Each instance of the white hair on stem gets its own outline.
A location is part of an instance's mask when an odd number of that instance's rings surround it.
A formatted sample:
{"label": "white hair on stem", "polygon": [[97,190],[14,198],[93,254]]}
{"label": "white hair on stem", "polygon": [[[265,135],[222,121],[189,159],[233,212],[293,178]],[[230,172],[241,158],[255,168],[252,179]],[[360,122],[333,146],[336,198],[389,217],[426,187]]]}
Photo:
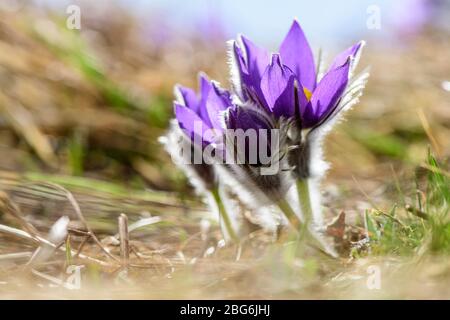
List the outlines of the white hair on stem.
{"label": "white hair on stem", "polygon": [[232,96],[233,103],[237,104],[241,104],[243,101],[242,82],[241,76],[236,55],[235,53],[234,46],[236,45],[240,46],[236,40],[228,40],[227,43],[227,62],[229,67],[230,73],[230,78],[229,80],[234,93]]}
{"label": "white hair on stem", "polygon": [[232,165],[231,167],[221,166],[217,166],[217,171],[220,181],[227,186],[230,191],[236,196],[237,196],[242,203],[256,214],[257,218],[257,223],[265,229],[274,231],[279,223],[275,217],[276,216],[282,216],[278,209],[273,204],[273,200],[268,197],[255,182],[254,180],[249,177],[247,172],[238,165]]}

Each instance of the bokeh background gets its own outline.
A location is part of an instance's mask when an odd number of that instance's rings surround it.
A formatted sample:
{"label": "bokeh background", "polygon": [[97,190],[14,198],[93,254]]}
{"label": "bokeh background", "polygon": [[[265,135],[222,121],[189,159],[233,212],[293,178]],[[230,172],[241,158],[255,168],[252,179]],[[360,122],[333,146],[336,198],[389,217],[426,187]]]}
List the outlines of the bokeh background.
{"label": "bokeh background", "polygon": [[[66,200],[51,191],[28,186],[29,181],[45,181],[64,186],[75,192],[81,207],[95,232],[116,233],[116,216],[125,211],[131,220],[149,213],[164,216],[172,225],[167,229],[151,229],[151,240],[145,239],[146,245],[171,257],[179,253],[172,246],[199,229],[198,220],[190,219],[186,212],[201,205],[181,172],[177,170],[158,142],[172,116],[173,86],[178,83],[196,88],[197,72],[201,70],[228,87],[227,41],[240,33],[275,51],[289,28],[293,18],[297,17],[315,50],[322,48],[328,61],[339,51],[362,39],[367,41],[359,68],[370,67],[371,76],[361,101],[336,128],[326,141],[326,156],[332,167],[324,182],[326,213],[330,218],[345,210],[350,224],[366,209],[376,207],[387,210],[399,201],[409,202],[417,187],[415,180],[426,167],[425,161],[430,150],[448,171],[450,148],[450,0],[402,0],[292,1],[146,0],[127,1],[1,0],[0,5],[0,191],[4,191],[38,229],[46,231],[62,212],[72,211]],[[81,29],[73,30],[67,27],[68,7],[73,3],[81,8]],[[19,243],[2,241],[0,247],[2,253],[17,252]],[[0,217],[9,223],[16,223],[5,215]],[[175,206],[181,200],[186,207]]]}
{"label": "bokeh background", "polygon": [[[196,74],[200,69],[227,86],[226,40],[242,33],[275,51],[289,27],[293,17],[298,18],[315,49],[323,48],[329,60],[336,53],[361,39],[366,39],[367,45],[361,65],[371,67],[372,77],[362,101],[349,116],[351,120],[338,128],[336,134],[343,137],[330,139],[329,158],[335,166],[332,173],[347,177],[352,174],[383,172],[378,169],[385,159],[417,164],[424,158],[429,140],[422,121],[427,121],[439,155],[448,153],[449,107],[449,1],[441,0],[361,1],[351,0],[341,4],[334,1],[217,1],[195,0],[188,4],[178,1],[64,1],[46,0],[32,1],[6,0],[1,3],[0,66],[0,122],[1,152],[0,169],[15,171],[38,171],[103,178],[139,187],[149,187],[168,190],[183,189],[182,176],[172,169],[169,158],[165,156],[158,145],[157,137],[163,133],[172,114],[172,89],[175,82],[196,87]],[[81,8],[81,30],[69,30],[65,24],[69,14],[66,10],[71,3]]]}

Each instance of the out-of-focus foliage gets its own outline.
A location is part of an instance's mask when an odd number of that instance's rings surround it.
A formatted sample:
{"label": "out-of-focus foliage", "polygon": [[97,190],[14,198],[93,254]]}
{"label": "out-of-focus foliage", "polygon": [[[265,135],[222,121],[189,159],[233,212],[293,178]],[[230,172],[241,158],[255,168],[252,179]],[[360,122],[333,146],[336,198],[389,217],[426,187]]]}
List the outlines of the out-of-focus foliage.
{"label": "out-of-focus foliage", "polygon": [[[8,157],[0,160],[0,169],[19,171],[52,171],[146,184],[157,189],[179,190],[180,178],[157,142],[157,137],[163,133],[172,115],[172,87],[176,82],[196,87],[196,72],[201,69],[228,86],[225,39],[217,32],[208,37],[209,33],[187,35],[171,28],[154,12],[154,19],[143,21],[112,5],[99,10],[84,10],[81,30],[67,30],[64,14],[26,5],[16,12],[1,12],[0,39],[0,107],[0,132],[2,153],[9,153]],[[351,121],[343,124],[328,144],[329,157],[335,168],[331,174],[347,177],[349,173],[375,173],[383,163],[416,164],[424,159],[426,147],[432,134],[439,156],[449,155],[449,131],[448,92],[442,89],[441,83],[448,79],[450,72],[446,57],[450,50],[444,35],[431,31],[400,46],[382,49],[369,39],[362,65],[371,65],[372,74],[366,93],[361,102],[349,116]],[[424,120],[430,129],[428,133],[424,128]]]}

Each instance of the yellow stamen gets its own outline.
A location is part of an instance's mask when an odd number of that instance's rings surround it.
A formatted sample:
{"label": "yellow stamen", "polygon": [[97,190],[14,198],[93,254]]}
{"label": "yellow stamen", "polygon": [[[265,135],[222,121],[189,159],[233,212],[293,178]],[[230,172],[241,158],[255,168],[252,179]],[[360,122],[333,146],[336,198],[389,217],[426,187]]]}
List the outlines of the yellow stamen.
{"label": "yellow stamen", "polygon": [[305,87],[303,87],[303,89],[305,96],[309,102],[310,98],[311,100],[312,92],[310,91]]}

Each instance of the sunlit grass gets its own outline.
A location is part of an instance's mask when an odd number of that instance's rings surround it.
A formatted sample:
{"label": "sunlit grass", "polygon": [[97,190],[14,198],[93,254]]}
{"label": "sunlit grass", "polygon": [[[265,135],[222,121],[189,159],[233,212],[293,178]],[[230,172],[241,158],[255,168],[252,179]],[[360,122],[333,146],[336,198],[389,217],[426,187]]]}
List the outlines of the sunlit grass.
{"label": "sunlit grass", "polygon": [[423,190],[417,189],[415,194],[411,195],[412,203],[401,209],[395,204],[389,212],[382,212],[376,209],[367,211],[365,217],[368,234],[371,242],[370,246],[371,254],[380,255],[393,254],[407,256],[427,252],[448,254],[450,250],[450,217],[449,213],[450,193],[450,178],[446,175],[434,156],[430,152],[426,163],[430,168],[427,170]]}

